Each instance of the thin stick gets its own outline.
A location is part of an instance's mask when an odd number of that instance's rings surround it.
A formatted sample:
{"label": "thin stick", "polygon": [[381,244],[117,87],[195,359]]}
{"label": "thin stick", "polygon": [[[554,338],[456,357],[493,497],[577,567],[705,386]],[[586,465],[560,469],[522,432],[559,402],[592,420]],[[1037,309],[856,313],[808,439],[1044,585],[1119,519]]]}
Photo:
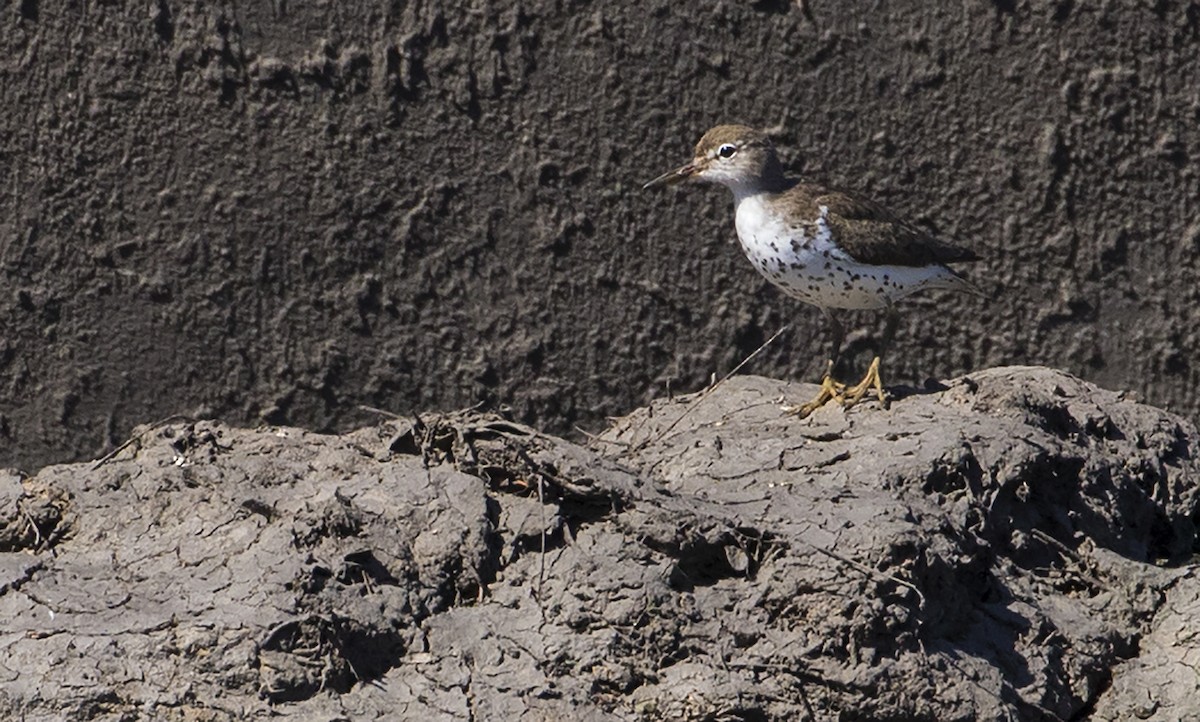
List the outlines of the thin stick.
{"label": "thin stick", "polygon": [[365,405],[359,405],[358,408],[363,411],[369,412],[395,420],[402,420],[404,417],[389,411]]}
{"label": "thin stick", "polygon": [[544,581],[545,576],[546,550],[546,525],[544,493],[544,477],[541,473],[537,473],[539,508],[541,520],[541,532],[540,537],[541,547],[539,561],[538,591],[537,593],[539,610],[544,624],[545,620]]}
{"label": "thin stick", "polygon": [[27,522],[34,533],[35,537],[35,546],[40,546],[43,540],[42,535],[34,518],[30,512],[23,506],[19,508],[24,515]]}
{"label": "thin stick", "polygon": [[869,576],[892,581],[910,589],[916,594],[919,601],[920,609],[925,607],[925,598],[921,591],[913,584],[895,576],[876,570],[830,550],[808,542],[804,542],[813,549],[860,571]]}
{"label": "thin stick", "polygon": [[790,328],[790,324],[786,324],[718,381],[705,390],[684,412],[656,436],[637,445],[634,450],[639,450],[652,443],[658,442],[668,434],[685,418],[711,394],[752,360],[781,335]]}
{"label": "thin stick", "polygon": [[121,452],[136,442],[140,441],[145,435],[159,428],[163,425],[170,422],[179,420],[190,421],[195,421],[191,417],[179,414],[173,414],[151,424],[145,431],[130,437],[124,442],[113,450],[96,461],[91,470],[96,470],[114,458]]}
{"label": "thin stick", "polygon": [[629,442],[612,440],[603,438],[600,436],[587,431],[576,425],[573,428],[580,433],[592,441],[619,446],[628,447],[631,445]]}

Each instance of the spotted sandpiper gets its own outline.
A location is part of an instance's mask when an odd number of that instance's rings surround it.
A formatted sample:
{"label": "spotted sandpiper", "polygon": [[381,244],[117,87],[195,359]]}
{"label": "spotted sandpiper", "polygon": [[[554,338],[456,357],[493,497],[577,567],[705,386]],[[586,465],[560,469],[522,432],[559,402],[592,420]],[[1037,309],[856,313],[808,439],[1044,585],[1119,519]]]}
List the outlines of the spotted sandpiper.
{"label": "spotted sandpiper", "polygon": [[[732,191],[735,203],[735,226],[743,251],[759,272],[786,294],[821,308],[833,331],[833,352],[816,398],[789,411],[803,418],[832,399],[851,407],[872,389],[884,407],[889,401],[879,374],[880,357],[893,337],[898,320],[893,301],[924,289],[946,289],[981,294],[977,288],[945,264],[978,260],[974,252],[937,239],[875,203],[849,193],[786,178],[772,143],[764,133],[743,125],[721,125],[708,130],[696,145],[692,161],[647,183],[645,188],[696,180],[724,185]],[[832,314],[831,309],[881,309],[887,313],[884,334],[877,347],[878,352],[861,382],[850,387],[831,378],[845,333]]]}

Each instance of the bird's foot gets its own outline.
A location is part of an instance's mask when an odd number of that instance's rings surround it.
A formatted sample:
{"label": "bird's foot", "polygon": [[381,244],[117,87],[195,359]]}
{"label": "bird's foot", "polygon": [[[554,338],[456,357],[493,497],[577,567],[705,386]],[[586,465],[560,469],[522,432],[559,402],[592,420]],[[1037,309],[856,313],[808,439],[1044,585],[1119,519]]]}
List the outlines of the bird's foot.
{"label": "bird's foot", "polygon": [[833,367],[833,362],[829,360],[826,372],[823,376],[818,394],[813,399],[806,403],[798,406],[786,406],[782,408],[785,413],[803,419],[832,400],[843,403],[846,390],[846,385],[833,379],[832,375]]}
{"label": "bird's foot", "polygon": [[889,408],[890,399],[882,384],[879,372],[880,358],[876,356],[870,365],[866,374],[860,383],[845,390],[840,399],[840,403],[847,408],[856,404],[869,392],[874,390],[881,407],[885,409]]}

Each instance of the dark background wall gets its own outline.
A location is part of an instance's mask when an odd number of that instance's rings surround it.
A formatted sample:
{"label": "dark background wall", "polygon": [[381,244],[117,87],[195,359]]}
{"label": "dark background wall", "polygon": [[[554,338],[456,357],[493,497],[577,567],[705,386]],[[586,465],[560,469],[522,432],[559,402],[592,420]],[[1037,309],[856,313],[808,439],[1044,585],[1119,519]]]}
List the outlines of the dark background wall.
{"label": "dark background wall", "polygon": [[[985,256],[970,272],[997,300],[934,296],[911,300],[887,371],[891,382],[913,382],[1008,363],[1049,364],[1194,416],[1200,409],[1196,347],[1200,223],[1196,163],[1200,143],[1200,3],[1132,0],[1095,3],[969,0],[957,3],[808,1],[808,13],[788,2],[614,2],[178,3],[22,2],[0,3],[0,463],[26,466],[97,455],[124,439],[133,425],[177,413],[335,428],[367,421],[359,403],[403,413],[483,402],[511,405],[519,418],[554,431],[595,427],[656,395],[693,389],[729,369],[786,321],[794,327],[746,370],[784,377],[817,377],[828,349],[820,314],[769,289],[734,246],[730,198],[721,188],[644,194],[639,184],[682,161],[708,125],[736,120],[772,129],[792,171],[864,191]],[[850,359],[861,366],[878,319],[859,314]]]}

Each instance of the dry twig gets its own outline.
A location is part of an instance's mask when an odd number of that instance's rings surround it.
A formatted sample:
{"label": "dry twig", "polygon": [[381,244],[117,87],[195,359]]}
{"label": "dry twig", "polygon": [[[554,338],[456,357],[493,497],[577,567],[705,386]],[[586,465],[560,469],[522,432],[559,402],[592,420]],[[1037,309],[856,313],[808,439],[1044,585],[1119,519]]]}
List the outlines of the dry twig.
{"label": "dry twig", "polygon": [[730,378],[737,373],[790,327],[790,324],[786,324],[718,381],[709,386],[695,401],[691,403],[685,411],[656,436],[637,444],[633,449],[635,451],[639,450],[666,437],[675,427],[709,396]]}

